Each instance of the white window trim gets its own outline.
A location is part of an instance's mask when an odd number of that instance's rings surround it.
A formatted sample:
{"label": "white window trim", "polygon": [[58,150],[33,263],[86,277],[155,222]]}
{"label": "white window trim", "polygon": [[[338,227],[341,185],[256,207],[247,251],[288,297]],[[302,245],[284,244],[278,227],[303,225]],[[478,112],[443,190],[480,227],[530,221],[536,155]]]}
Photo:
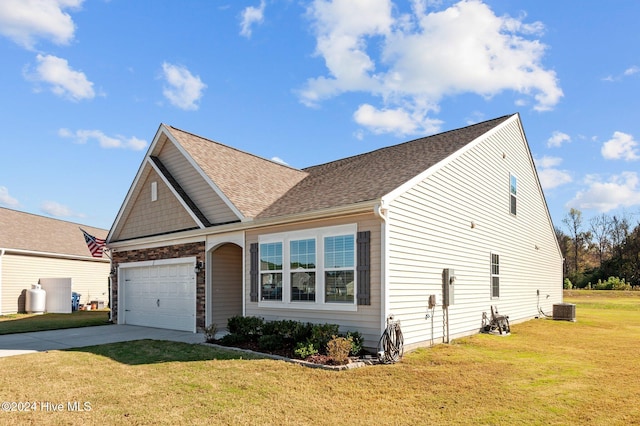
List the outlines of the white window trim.
{"label": "white window trim", "polygon": [[[262,300],[260,294],[258,304],[259,308],[315,310],[340,311],[357,311],[357,224],[342,225],[271,234],[260,235],[258,239],[259,245],[265,243],[281,242],[283,250],[283,276],[282,301]],[[354,299],[352,303],[325,302],[324,251],[324,238],[328,236],[353,235],[354,239]],[[291,290],[290,275],[292,271],[290,267],[290,240],[316,239],[316,298],[315,302],[305,301],[291,301]],[[261,285],[258,289],[261,293]]]}
{"label": "white window trim", "polygon": [[[516,174],[510,172],[509,177],[509,185],[508,183],[509,188],[508,207],[510,215],[517,217],[518,207],[518,178]],[[515,178],[516,184],[516,193],[512,194],[511,189],[511,182],[512,178]],[[513,196],[515,199],[515,208],[516,212],[514,214],[511,210],[511,197]]]}
{"label": "white window trim", "polygon": [[[262,299],[262,278],[263,274],[282,274],[283,277],[282,282],[283,287],[284,285],[284,279],[285,267],[284,263],[285,259],[284,248],[284,241],[277,239],[273,240],[267,240],[259,242],[259,247],[263,244],[268,244],[279,243],[283,246],[282,259],[283,262],[282,269],[275,270],[261,269],[261,260],[259,256],[258,265],[258,280],[259,278],[258,288],[259,298]],[[270,302],[281,303],[281,301],[268,299],[263,302]],[[284,293],[281,293],[281,296],[284,297]],[[258,254],[260,257],[260,249]]]}
{"label": "white window trim", "polygon": [[[490,299],[495,300],[500,300],[501,286],[501,257],[500,253],[493,251],[490,254],[490,275],[489,273],[490,278],[489,282],[490,292]],[[493,277],[497,277],[499,280],[498,292],[498,296],[493,295]],[[498,264],[499,270],[498,274],[493,274],[493,257],[494,255],[498,256]]]}

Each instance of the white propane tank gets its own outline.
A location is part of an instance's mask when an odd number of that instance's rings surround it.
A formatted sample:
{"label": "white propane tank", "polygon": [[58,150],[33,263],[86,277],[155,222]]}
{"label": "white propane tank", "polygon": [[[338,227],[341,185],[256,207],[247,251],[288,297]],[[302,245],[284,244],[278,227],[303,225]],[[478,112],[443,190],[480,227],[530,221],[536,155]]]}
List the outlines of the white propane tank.
{"label": "white propane tank", "polygon": [[46,291],[41,288],[41,285],[37,284],[32,284],[30,289],[26,290],[26,310],[28,313],[39,314],[43,314],[45,311]]}

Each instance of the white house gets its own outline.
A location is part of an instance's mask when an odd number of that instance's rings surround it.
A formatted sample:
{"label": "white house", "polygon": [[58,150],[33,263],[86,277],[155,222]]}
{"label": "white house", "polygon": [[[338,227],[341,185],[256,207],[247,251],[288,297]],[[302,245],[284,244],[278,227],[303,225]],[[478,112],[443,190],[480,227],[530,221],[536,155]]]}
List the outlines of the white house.
{"label": "white house", "polygon": [[[365,336],[365,346],[375,348],[390,315],[400,321],[406,347],[414,347],[479,332],[483,314],[495,306],[513,322],[526,320],[562,301],[562,257],[519,115],[515,114],[300,170],[279,164],[166,125],[160,125],[107,238],[118,274],[113,286],[112,315],[118,322],[195,331],[213,322],[223,329],[229,316],[238,315],[339,324],[342,330],[358,330]],[[442,285],[445,270],[453,279]],[[451,293],[448,303],[443,298],[444,290]]]}

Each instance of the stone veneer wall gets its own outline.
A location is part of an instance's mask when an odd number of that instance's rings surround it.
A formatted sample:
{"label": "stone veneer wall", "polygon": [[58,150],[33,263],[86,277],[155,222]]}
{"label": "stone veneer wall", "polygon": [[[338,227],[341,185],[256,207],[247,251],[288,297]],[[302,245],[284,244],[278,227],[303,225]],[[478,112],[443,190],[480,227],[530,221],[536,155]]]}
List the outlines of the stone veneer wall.
{"label": "stone veneer wall", "polygon": [[[205,263],[205,242],[197,242],[184,244],[137,250],[124,251],[112,253],[113,263],[116,268],[123,263],[169,259],[188,257],[196,257],[198,261]],[[204,270],[196,276],[196,327],[199,331],[205,327],[205,274]],[[118,302],[118,280],[117,275],[113,278],[112,289],[113,298],[111,302],[112,316],[114,322],[117,322]]]}

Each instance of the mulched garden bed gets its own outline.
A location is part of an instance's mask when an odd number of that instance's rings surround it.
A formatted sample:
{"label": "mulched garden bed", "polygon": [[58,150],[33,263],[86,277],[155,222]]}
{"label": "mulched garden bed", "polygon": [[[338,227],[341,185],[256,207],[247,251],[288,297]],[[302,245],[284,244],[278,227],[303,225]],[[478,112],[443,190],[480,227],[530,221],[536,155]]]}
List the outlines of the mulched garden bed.
{"label": "mulched garden bed", "polygon": [[319,354],[311,355],[302,360],[294,356],[293,347],[283,347],[276,350],[267,351],[259,347],[257,342],[250,341],[228,345],[223,344],[220,340],[209,342],[220,346],[232,348],[237,348],[254,352],[278,356],[303,365],[314,366],[325,366],[331,369],[346,369],[368,365],[376,364],[371,358],[362,359],[353,357],[349,359],[349,364],[337,364],[330,356]]}
{"label": "mulched garden bed", "polygon": [[294,358],[293,347],[285,346],[276,350],[271,351],[267,351],[259,347],[258,343],[254,341],[239,342],[232,345],[225,345],[221,340],[217,340],[212,342],[219,345],[234,348],[238,348],[250,350],[256,352],[265,353],[273,355],[276,355],[288,358]]}

